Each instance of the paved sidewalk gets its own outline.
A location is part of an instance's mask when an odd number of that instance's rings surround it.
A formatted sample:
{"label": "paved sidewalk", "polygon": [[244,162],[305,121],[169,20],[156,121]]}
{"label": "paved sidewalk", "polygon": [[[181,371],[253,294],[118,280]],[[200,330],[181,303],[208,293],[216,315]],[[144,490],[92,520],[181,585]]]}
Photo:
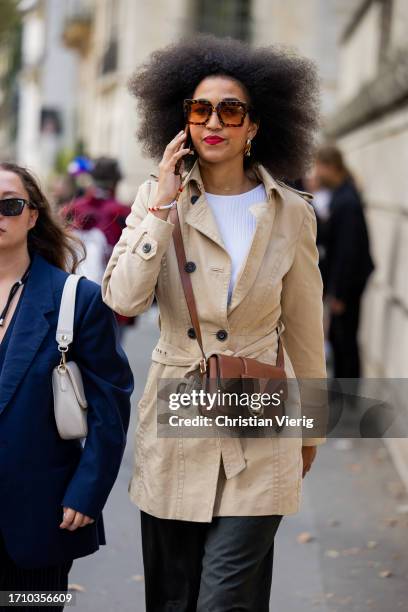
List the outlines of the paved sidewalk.
{"label": "paved sidewalk", "polygon": [[[274,572],[270,612],[408,612],[408,498],[386,451],[380,440],[330,440],[319,449],[315,464],[304,480],[301,512],[284,518],[276,536]],[[108,544],[93,556],[77,560],[70,575],[70,583],[75,583],[86,590],[77,594],[77,610],[81,612],[144,612],[143,568],[141,551],[138,509],[128,501],[127,488],[133,462],[134,413],[126,451],[120,475],[104,513]],[[157,315],[153,310],[140,318],[137,328],[129,332],[125,347],[137,375],[134,405],[141,394],[152,350],[157,337]],[[308,542],[298,542],[298,536]]]}
{"label": "paved sidewalk", "polygon": [[[320,448],[314,466],[304,480],[302,508],[300,513],[284,519],[276,539],[276,560],[271,608],[272,612],[341,612],[364,612],[408,611],[408,501],[406,492],[382,443],[376,440],[330,440]],[[297,537],[306,532],[312,539],[306,543],[298,543]]]}

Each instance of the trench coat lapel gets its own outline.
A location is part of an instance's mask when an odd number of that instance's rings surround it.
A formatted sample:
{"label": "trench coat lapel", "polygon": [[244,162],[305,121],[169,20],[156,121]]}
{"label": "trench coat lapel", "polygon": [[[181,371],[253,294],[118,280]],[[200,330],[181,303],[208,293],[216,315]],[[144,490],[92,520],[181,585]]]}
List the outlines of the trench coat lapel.
{"label": "trench coat lapel", "polygon": [[[237,278],[227,310],[228,316],[238,306],[249,292],[255,280],[270,242],[277,206],[284,201],[283,190],[263,166],[258,164],[253,169],[254,175],[264,184],[268,199],[264,202],[253,204],[249,210],[256,218],[256,228],[247,254]],[[205,197],[205,192],[197,161],[184,181],[186,195],[184,199],[183,211],[185,222],[193,227],[206,237],[210,239],[220,247],[220,256],[224,261],[220,261],[220,265],[225,265],[229,260],[229,256],[226,250],[215,219]],[[190,203],[193,195],[197,196],[194,204]]]}
{"label": "trench coat lapel", "polygon": [[255,280],[262,263],[264,256],[270,241],[273,225],[276,213],[276,206],[275,202],[269,201],[252,205],[249,210],[256,218],[256,226],[248,252],[240,270],[233,290],[230,303],[228,306],[228,314],[230,314],[242,301],[249,292]]}
{"label": "trench coat lapel", "polygon": [[207,202],[203,191],[198,197],[194,205],[190,205],[187,209],[185,217],[185,222],[193,227],[202,234],[217,244],[228,255],[225,249],[225,245],[220,234],[217,223],[210,207]]}
{"label": "trench coat lapel", "polygon": [[24,292],[21,297],[22,301],[15,322],[13,330],[6,353],[5,359],[0,377],[0,414],[8,405],[36,355],[50,327],[49,323],[45,315],[55,309],[52,291],[51,269],[45,260],[40,255],[34,255],[30,274]]}

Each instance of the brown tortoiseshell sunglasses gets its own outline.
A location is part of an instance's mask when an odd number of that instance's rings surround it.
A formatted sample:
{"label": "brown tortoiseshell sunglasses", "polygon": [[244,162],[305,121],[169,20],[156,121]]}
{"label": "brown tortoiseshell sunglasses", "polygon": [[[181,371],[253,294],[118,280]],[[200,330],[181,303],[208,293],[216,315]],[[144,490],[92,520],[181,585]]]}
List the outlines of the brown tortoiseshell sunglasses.
{"label": "brown tortoiseshell sunglasses", "polygon": [[215,106],[209,101],[204,99],[184,99],[184,112],[187,123],[195,125],[206,125],[214,111],[216,112],[221,125],[225,127],[239,127],[243,125],[246,116],[250,108],[247,103],[233,99],[225,99],[221,101]]}

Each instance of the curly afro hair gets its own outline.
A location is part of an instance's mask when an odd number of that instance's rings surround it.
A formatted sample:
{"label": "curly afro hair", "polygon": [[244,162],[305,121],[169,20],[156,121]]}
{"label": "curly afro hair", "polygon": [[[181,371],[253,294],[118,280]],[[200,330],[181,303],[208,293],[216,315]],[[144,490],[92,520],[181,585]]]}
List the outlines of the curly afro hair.
{"label": "curly afro hair", "polygon": [[[250,158],[244,158],[247,164],[258,162],[264,165],[276,178],[293,179],[301,177],[309,165],[314,148],[316,131],[319,125],[319,83],[314,63],[282,47],[273,46],[254,48],[243,42],[229,38],[218,38],[212,35],[197,34],[192,38],[153,52],[148,61],[139,68],[129,81],[129,90],[137,98],[141,117],[137,136],[144,146],[144,153],[159,161],[167,144],[184,126],[183,99],[192,97],[196,86],[205,78],[212,75],[222,75],[232,77],[243,85],[248,94],[253,108],[250,118],[261,123],[254,141]],[[188,168],[196,159],[188,155],[184,162]]]}

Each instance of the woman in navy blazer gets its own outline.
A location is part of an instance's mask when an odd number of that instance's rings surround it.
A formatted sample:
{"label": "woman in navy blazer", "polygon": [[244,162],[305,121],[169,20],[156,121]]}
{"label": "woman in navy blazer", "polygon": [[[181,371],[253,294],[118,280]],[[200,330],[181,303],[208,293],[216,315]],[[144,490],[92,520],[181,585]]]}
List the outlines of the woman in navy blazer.
{"label": "woman in navy blazer", "polygon": [[61,297],[68,270],[73,271],[78,262],[78,247],[74,245],[73,239],[52,214],[50,206],[34,178],[24,169],[12,164],[0,164],[0,590],[66,590],[69,572],[73,559],[94,553],[105,540],[101,512],[118,473],[124,449],[129,418],[133,378],[126,356],[118,343],[114,315],[102,301],[99,285],[82,278],[78,285],[74,324],[74,340],[69,356],[81,369],[88,406],[88,435],[83,449],[79,440],[62,440],[58,434],[53,411],[52,370],[60,361],[55,337]]}

